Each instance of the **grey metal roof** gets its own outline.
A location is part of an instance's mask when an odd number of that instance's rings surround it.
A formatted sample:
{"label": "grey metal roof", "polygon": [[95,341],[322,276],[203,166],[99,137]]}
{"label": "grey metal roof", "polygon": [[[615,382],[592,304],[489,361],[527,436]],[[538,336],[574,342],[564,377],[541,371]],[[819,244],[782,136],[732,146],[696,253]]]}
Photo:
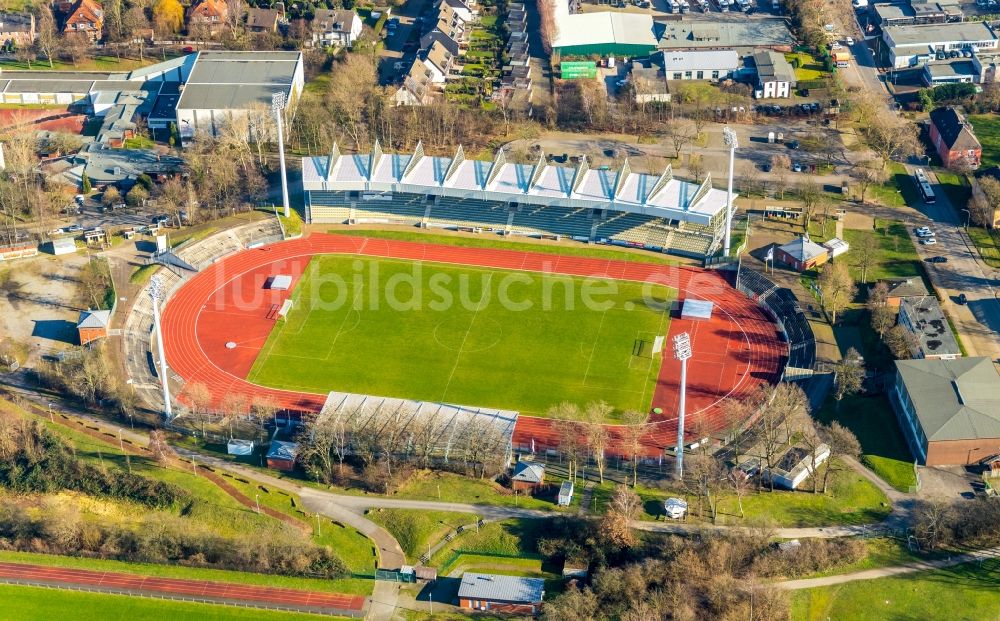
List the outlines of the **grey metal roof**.
{"label": "grey metal roof", "polygon": [[905,279],[894,279],[886,280],[888,287],[888,293],[890,297],[901,297],[926,296],[929,292],[921,277],[913,277]]}
{"label": "grey metal roof", "polygon": [[240,61],[245,61],[252,59],[259,62],[282,61],[297,61],[301,56],[301,52],[289,51],[254,51],[250,52],[232,51],[200,51],[198,58],[198,62],[219,60]]}
{"label": "grey metal roof", "polygon": [[915,25],[893,26],[886,27],[884,31],[896,46],[910,46],[929,45],[948,42],[966,42],[997,41],[997,36],[985,22],[958,22],[954,23]]}
{"label": "grey metal roof", "polygon": [[239,109],[244,108],[254,103],[271,104],[271,98],[274,93],[288,91],[288,86],[195,84],[188,84],[183,91],[177,105],[177,109]]}
{"label": "grey metal roof", "polygon": [[820,245],[808,240],[806,237],[802,236],[794,240],[781,246],[780,249],[794,258],[800,261],[807,261],[827,253],[827,250]]}
{"label": "grey metal roof", "polygon": [[789,82],[794,84],[796,81],[794,70],[783,55],[769,50],[756,53],[753,56],[759,82],[763,83],[767,82],[778,81]]}
{"label": "grey metal roof", "polygon": [[913,328],[914,335],[918,340],[921,348],[925,356],[960,355],[961,352],[940,306],[935,297],[928,295],[920,297],[905,297],[900,303],[900,313],[905,314]]}
{"label": "grey metal roof", "polygon": [[106,328],[110,323],[110,311],[106,310],[86,310],[80,312],[77,328]]}
{"label": "grey metal roof", "polygon": [[664,70],[669,71],[710,70],[724,70],[733,71],[739,68],[740,57],[735,50],[692,50],[688,51],[663,51]]}
{"label": "grey metal roof", "polygon": [[269,459],[277,459],[294,461],[299,451],[299,447],[298,443],[276,440],[272,440],[266,457]]}
{"label": "grey metal roof", "polygon": [[544,596],[544,580],[540,578],[529,578],[467,572],[463,575],[458,594],[459,598],[476,599],[500,602],[523,603],[541,603]]}
{"label": "grey metal roof", "polygon": [[932,77],[946,77],[973,76],[978,77],[979,73],[976,69],[972,61],[966,60],[952,60],[954,61],[931,62],[926,64],[927,70]]}
{"label": "grey metal roof", "polygon": [[512,477],[512,480],[531,483],[540,483],[544,482],[545,465],[528,461],[520,461],[515,465]]}
{"label": "grey metal roof", "polygon": [[657,26],[662,27],[663,31],[658,44],[661,49],[704,48],[744,48],[748,49],[777,46],[792,46],[795,41],[784,18],[741,19],[737,20],[713,18],[711,22],[700,19],[657,22]]}
{"label": "grey metal roof", "polygon": [[921,428],[929,441],[1000,438],[1000,375],[990,359],[983,357],[948,360],[932,359],[896,361],[896,367],[912,403]]}

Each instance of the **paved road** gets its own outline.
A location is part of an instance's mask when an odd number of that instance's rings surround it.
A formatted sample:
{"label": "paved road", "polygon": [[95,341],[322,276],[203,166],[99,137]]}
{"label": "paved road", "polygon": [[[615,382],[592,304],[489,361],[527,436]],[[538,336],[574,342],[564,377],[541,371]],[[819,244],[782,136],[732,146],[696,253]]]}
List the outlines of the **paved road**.
{"label": "paved road", "polygon": [[845,574],[816,578],[792,580],[773,584],[783,589],[796,590],[828,586],[863,580],[871,580],[951,567],[962,564],[1000,556],[1000,547],[929,561],[917,561],[898,566],[886,567]]}

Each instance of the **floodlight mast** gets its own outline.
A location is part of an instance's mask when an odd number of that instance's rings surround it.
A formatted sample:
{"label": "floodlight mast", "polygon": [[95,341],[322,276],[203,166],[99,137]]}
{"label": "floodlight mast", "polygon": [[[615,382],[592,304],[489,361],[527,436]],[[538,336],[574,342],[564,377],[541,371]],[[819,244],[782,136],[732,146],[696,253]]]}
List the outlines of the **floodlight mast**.
{"label": "floodlight mast", "polygon": [[679,403],[677,439],[676,456],[676,475],[679,480],[683,477],[683,465],[686,399],[686,381],[687,361],[693,356],[689,334],[685,332],[674,336],[672,340],[675,358],[681,362],[681,369]]}
{"label": "floodlight mast", "polygon": [[163,283],[159,277],[154,276],[151,280],[148,291],[148,294],[152,301],[154,324],[156,335],[158,354],[160,362],[160,373],[164,404],[164,412],[165,418],[169,421],[172,417],[172,412],[171,401],[168,382],[168,369],[165,357],[163,333],[162,333],[159,309],[159,301],[164,298]]}
{"label": "floodlight mast", "polygon": [[738,138],[735,131],[727,125],[723,130],[724,143],[730,149],[728,173],[728,188],[726,210],[724,242],[724,256],[728,257],[730,253],[731,239],[731,231],[733,212],[733,188],[734,166],[735,150],[739,147]]}
{"label": "floodlight mast", "polygon": [[276,119],[281,183],[283,207],[283,214],[285,218],[290,217],[290,210],[283,139],[283,111],[286,107],[287,101],[285,93],[281,92],[277,92],[272,95],[272,110]]}

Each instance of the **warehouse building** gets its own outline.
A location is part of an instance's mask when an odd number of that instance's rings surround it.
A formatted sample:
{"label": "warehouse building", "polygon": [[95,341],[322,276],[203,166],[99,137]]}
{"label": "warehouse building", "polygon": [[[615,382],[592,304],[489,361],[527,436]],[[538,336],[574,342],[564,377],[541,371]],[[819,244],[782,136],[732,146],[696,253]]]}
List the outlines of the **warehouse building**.
{"label": "warehouse building", "polygon": [[989,358],[979,357],[950,360],[933,359],[896,361],[897,375],[890,396],[905,438],[916,460],[928,466],[976,464],[1000,452],[1000,375]]}
{"label": "warehouse building", "polygon": [[992,28],[985,22],[962,22],[956,23],[897,26],[884,27],[882,34],[883,39],[888,48],[890,63],[894,68],[902,68],[919,65],[934,58],[938,52],[969,50],[974,52],[982,50],[992,50],[997,48],[998,38]]}
{"label": "warehouse building", "polygon": [[736,20],[719,18],[710,20],[699,19],[656,22],[659,39],[659,49],[674,51],[691,50],[735,50],[739,56],[751,55],[757,51],[767,49],[782,52],[790,52],[796,41],[789,28],[786,20],[778,18],[742,19]]}
{"label": "warehouse building", "polygon": [[628,13],[607,11],[570,14],[568,0],[549,0],[553,5],[553,15],[556,33],[552,42],[553,53],[560,53],[563,57],[572,56],[617,56],[630,57],[647,55],[656,50],[658,44],[652,17],[649,13]]}

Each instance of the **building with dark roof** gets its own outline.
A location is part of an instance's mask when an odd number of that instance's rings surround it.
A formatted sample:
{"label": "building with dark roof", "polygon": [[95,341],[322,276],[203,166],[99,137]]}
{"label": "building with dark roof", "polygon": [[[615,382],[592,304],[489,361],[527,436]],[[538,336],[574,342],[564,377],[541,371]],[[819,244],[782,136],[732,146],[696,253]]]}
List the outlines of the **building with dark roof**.
{"label": "building with dark roof", "polygon": [[459,606],[467,609],[515,614],[535,614],[540,611],[544,596],[544,580],[540,578],[530,578],[465,572],[458,593]]}
{"label": "building with dark roof", "polygon": [[928,296],[929,292],[922,278],[918,277],[910,277],[912,278],[890,279],[884,280],[888,287],[887,305],[891,307],[898,308],[902,300],[906,298],[921,297]]}
{"label": "building with dark roof", "polygon": [[8,48],[12,47],[19,48],[31,46],[34,42],[37,36],[36,24],[34,15],[30,13],[0,12],[0,46]]}
{"label": "building with dark roof", "polygon": [[786,98],[791,96],[791,89],[795,87],[797,82],[794,70],[785,58],[783,54],[769,50],[754,53],[752,58],[756,69],[756,75],[755,96],[759,98]]}
{"label": "building with dark roof", "polygon": [[246,21],[247,29],[251,32],[260,33],[277,32],[280,24],[284,17],[283,12],[277,9],[251,8],[247,10]]}
{"label": "building with dark roof", "polygon": [[267,464],[269,468],[285,471],[292,471],[298,458],[299,450],[299,443],[277,440],[272,440],[266,456]]}
{"label": "building with dark roof", "polygon": [[930,122],[929,133],[930,139],[945,167],[968,167],[974,169],[980,166],[982,154],[982,145],[976,137],[970,124],[966,122],[964,116],[953,107],[947,107],[934,109],[930,114]]}
{"label": "building with dark roof", "polygon": [[896,360],[896,381],[890,393],[891,401],[901,425],[903,433],[916,460],[928,466],[975,464],[1000,452],[1000,376],[991,360],[984,357],[950,360]]}
{"label": "building with dark roof", "polygon": [[527,461],[519,461],[515,466],[511,478],[511,487],[516,491],[532,491],[544,484],[545,470],[545,464]]}
{"label": "building with dark roof", "polygon": [[361,19],[354,10],[342,10],[320,9],[315,12],[314,17],[310,24],[312,40],[315,45],[326,47],[345,47],[350,48],[362,33],[363,25]]}
{"label": "building with dark roof", "polygon": [[935,297],[928,295],[921,297],[907,297],[902,299],[899,307],[898,322],[914,336],[915,351],[911,352],[918,358],[927,358],[950,359],[961,357],[961,351],[941,308]]}

